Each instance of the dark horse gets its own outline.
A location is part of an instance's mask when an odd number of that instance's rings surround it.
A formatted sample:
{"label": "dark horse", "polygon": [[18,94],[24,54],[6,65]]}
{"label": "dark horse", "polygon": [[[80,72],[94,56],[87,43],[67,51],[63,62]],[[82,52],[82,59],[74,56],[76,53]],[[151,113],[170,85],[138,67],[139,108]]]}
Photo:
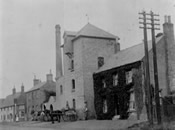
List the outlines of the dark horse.
{"label": "dark horse", "polygon": [[59,122],[60,122],[62,116],[63,121],[64,120],[63,116],[63,112],[59,110],[53,110],[53,106],[51,104],[50,106],[50,110],[46,109],[46,107],[44,107],[44,112],[43,110],[44,114],[44,120],[46,121],[50,121],[51,120],[53,124],[55,119]]}

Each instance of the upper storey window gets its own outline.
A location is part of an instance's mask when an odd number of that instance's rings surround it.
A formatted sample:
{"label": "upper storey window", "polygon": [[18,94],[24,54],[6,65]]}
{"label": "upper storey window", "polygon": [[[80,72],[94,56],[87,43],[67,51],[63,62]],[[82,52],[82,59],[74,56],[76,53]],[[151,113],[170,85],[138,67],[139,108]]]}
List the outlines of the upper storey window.
{"label": "upper storey window", "polygon": [[103,88],[106,88],[106,83],[104,79],[102,80]]}
{"label": "upper storey window", "polygon": [[132,74],[133,76],[132,70],[128,71],[126,73],[126,84],[128,84],[132,82]]}
{"label": "upper storey window", "polygon": [[113,75],[113,86],[117,86],[118,84],[118,74],[114,74],[116,75]]}
{"label": "upper storey window", "polygon": [[66,52],[68,53],[64,53],[69,57],[70,61],[70,66],[69,70],[74,71],[74,62],[73,53],[69,52]]}

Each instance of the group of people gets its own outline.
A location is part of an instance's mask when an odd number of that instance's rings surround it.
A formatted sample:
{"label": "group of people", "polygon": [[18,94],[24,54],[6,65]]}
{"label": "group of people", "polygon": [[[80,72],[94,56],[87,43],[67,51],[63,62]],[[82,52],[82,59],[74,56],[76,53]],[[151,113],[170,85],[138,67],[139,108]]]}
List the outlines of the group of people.
{"label": "group of people", "polygon": [[[55,112],[53,108],[53,106],[54,105],[50,104],[50,110],[47,110],[45,105],[43,105],[43,111],[41,111],[40,116],[44,117],[44,115],[45,117],[48,113],[50,117],[52,123],[54,123]],[[84,111],[83,109],[84,113],[84,119],[87,120],[88,118],[88,111],[87,102],[85,102]],[[64,111],[70,111],[71,109],[70,110],[69,105],[66,104],[66,110]],[[59,113],[56,117],[58,118],[58,121],[60,121],[60,119],[61,113],[59,116]],[[66,115],[64,112],[63,113]],[[60,112],[62,112],[61,110]],[[75,111],[76,113],[76,110]]]}

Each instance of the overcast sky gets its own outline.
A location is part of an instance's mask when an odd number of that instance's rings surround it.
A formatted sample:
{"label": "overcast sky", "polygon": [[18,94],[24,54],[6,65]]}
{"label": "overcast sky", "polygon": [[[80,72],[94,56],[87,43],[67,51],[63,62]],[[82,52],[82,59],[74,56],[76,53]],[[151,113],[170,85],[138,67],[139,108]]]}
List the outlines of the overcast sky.
{"label": "overcast sky", "polygon": [[[94,25],[120,37],[121,48],[123,49],[139,43],[142,41],[143,37],[142,31],[139,27],[138,13],[144,9],[148,12],[152,11],[160,15],[160,24],[163,24],[164,20],[164,15],[171,15],[173,24],[175,22],[175,0],[0,0],[0,71],[0,98],[4,97],[12,93],[12,89],[14,85],[18,92],[23,82],[25,90],[29,90],[33,85],[33,80],[34,74],[44,82],[46,79],[46,75],[51,68],[55,78],[55,25],[60,23],[62,34],[64,30],[77,31],[87,24],[88,20],[86,13],[89,17],[89,22]],[[158,32],[162,32],[162,25],[160,25],[161,30]]]}

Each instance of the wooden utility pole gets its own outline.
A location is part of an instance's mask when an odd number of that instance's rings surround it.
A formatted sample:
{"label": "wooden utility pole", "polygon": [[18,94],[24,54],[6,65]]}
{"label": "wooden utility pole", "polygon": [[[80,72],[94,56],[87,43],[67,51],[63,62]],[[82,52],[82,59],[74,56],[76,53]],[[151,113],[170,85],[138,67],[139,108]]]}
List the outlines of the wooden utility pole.
{"label": "wooden utility pole", "polygon": [[141,13],[138,14],[143,16],[138,18],[143,20],[143,22],[138,22],[143,25],[143,27],[139,27],[143,29],[144,35],[144,41],[145,57],[145,65],[144,63],[145,69],[145,79],[146,81],[145,80],[146,87],[145,85],[146,89],[147,96],[148,102],[148,119],[150,124],[152,125],[153,123],[153,118],[152,107],[153,109],[152,104],[152,102],[150,92],[150,77],[149,64],[149,60],[148,49],[147,34],[147,29],[146,16],[146,12],[144,11]]}
{"label": "wooden utility pole", "polygon": [[155,88],[155,95],[156,107],[156,111],[158,124],[161,124],[161,113],[160,104],[159,89],[158,73],[157,64],[157,58],[156,45],[155,34],[155,30],[160,30],[159,28],[155,28],[155,25],[160,25],[158,24],[157,24],[153,21],[159,21],[159,20],[154,18],[154,16],[160,16],[156,14],[154,14],[151,10],[150,14],[147,14],[151,16],[151,25],[152,41],[153,56],[154,72]]}

